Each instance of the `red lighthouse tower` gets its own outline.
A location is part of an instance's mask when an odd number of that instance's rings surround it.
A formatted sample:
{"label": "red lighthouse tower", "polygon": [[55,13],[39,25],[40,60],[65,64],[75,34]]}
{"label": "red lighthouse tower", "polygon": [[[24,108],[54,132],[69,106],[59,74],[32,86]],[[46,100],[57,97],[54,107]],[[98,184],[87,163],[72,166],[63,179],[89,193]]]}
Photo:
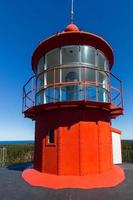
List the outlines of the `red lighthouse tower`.
{"label": "red lighthouse tower", "polygon": [[[41,42],[35,51],[32,57],[32,68],[35,75],[25,84],[23,91],[24,91],[23,102],[23,111],[25,116],[35,121],[35,145],[34,168],[35,169],[41,172],[57,176],[81,176],[91,177],[95,175],[104,175],[114,169],[113,161],[112,138],[112,131],[111,120],[123,114],[123,101],[122,96],[121,81],[111,73],[111,69],[114,62],[114,58],[112,49],[108,43],[100,36],[80,30],[75,24],[70,23],[63,32],[58,33],[47,39]],[[120,182],[123,178],[118,178]]]}

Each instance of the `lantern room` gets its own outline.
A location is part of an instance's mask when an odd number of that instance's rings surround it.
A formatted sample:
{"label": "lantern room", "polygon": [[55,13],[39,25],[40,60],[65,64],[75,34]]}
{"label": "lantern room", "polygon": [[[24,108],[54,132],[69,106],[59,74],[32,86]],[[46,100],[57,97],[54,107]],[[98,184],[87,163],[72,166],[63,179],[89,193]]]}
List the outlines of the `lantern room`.
{"label": "lantern room", "polygon": [[36,105],[44,104],[53,102],[70,101],[79,101],[83,100],[101,102],[110,102],[109,74],[109,62],[106,56],[99,50],[91,46],[87,45],[66,45],[59,48],[55,48],[49,51],[39,59],[37,66],[37,86],[36,101]]}

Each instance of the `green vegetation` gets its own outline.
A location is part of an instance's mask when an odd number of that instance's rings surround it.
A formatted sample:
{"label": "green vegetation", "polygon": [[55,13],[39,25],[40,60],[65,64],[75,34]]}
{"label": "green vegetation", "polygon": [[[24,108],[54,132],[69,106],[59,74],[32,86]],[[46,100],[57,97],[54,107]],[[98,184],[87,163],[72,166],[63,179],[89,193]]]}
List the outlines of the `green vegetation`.
{"label": "green vegetation", "polygon": [[0,145],[0,165],[10,165],[20,163],[24,163],[33,161],[34,149],[34,145],[32,144],[17,144],[13,145]]}
{"label": "green vegetation", "polygon": [[122,158],[123,162],[132,163],[133,163],[133,140],[123,140],[122,143]]}
{"label": "green vegetation", "polygon": [[[16,144],[14,145],[0,145],[0,166],[5,165],[10,165],[20,163],[32,162],[33,161],[34,151],[34,145],[32,144]],[[133,140],[123,140],[122,143],[122,156],[123,162],[132,163],[133,163]]]}

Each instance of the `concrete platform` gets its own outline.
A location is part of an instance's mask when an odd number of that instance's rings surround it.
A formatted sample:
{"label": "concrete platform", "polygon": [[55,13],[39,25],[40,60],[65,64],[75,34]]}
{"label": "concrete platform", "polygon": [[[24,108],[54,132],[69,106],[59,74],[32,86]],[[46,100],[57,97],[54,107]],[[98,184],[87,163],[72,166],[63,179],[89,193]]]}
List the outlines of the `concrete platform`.
{"label": "concrete platform", "polygon": [[103,200],[132,200],[133,198],[133,164],[125,164],[121,165],[125,168],[126,178],[126,179],[123,183],[118,186],[113,188],[95,189],[60,189],[56,190],[38,187],[33,187],[26,183],[21,177],[22,171],[18,171],[22,169],[22,165],[20,169],[18,168],[20,167],[12,167],[8,168],[4,167],[5,168],[0,168],[0,200],[46,200],[44,199],[51,200]]}
{"label": "concrete platform", "polygon": [[32,186],[40,186],[45,188],[54,189],[74,188],[78,189],[86,189],[103,188],[114,187],[118,185],[124,181],[125,179],[125,174],[123,169],[121,168],[123,167],[113,166],[109,171],[102,173],[98,174],[94,174],[83,176],[60,176],[53,174],[40,173],[40,172],[34,169],[28,169],[24,170],[22,174],[22,178]]}

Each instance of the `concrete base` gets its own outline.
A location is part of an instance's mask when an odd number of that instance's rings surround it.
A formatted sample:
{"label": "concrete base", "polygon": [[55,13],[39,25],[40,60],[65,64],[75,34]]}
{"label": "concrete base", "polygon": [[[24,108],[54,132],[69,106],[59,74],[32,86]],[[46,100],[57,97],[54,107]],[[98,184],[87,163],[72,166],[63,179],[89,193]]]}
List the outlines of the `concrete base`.
{"label": "concrete base", "polygon": [[23,179],[31,185],[34,186],[39,186],[47,188],[55,189],[70,188],[80,188],[84,189],[101,188],[114,187],[124,181],[125,177],[124,170],[121,168],[117,166],[113,166],[113,168],[109,171],[105,173],[98,174],[86,176],[60,176],[49,174],[41,173],[38,171],[34,169],[26,169],[22,174]]}

